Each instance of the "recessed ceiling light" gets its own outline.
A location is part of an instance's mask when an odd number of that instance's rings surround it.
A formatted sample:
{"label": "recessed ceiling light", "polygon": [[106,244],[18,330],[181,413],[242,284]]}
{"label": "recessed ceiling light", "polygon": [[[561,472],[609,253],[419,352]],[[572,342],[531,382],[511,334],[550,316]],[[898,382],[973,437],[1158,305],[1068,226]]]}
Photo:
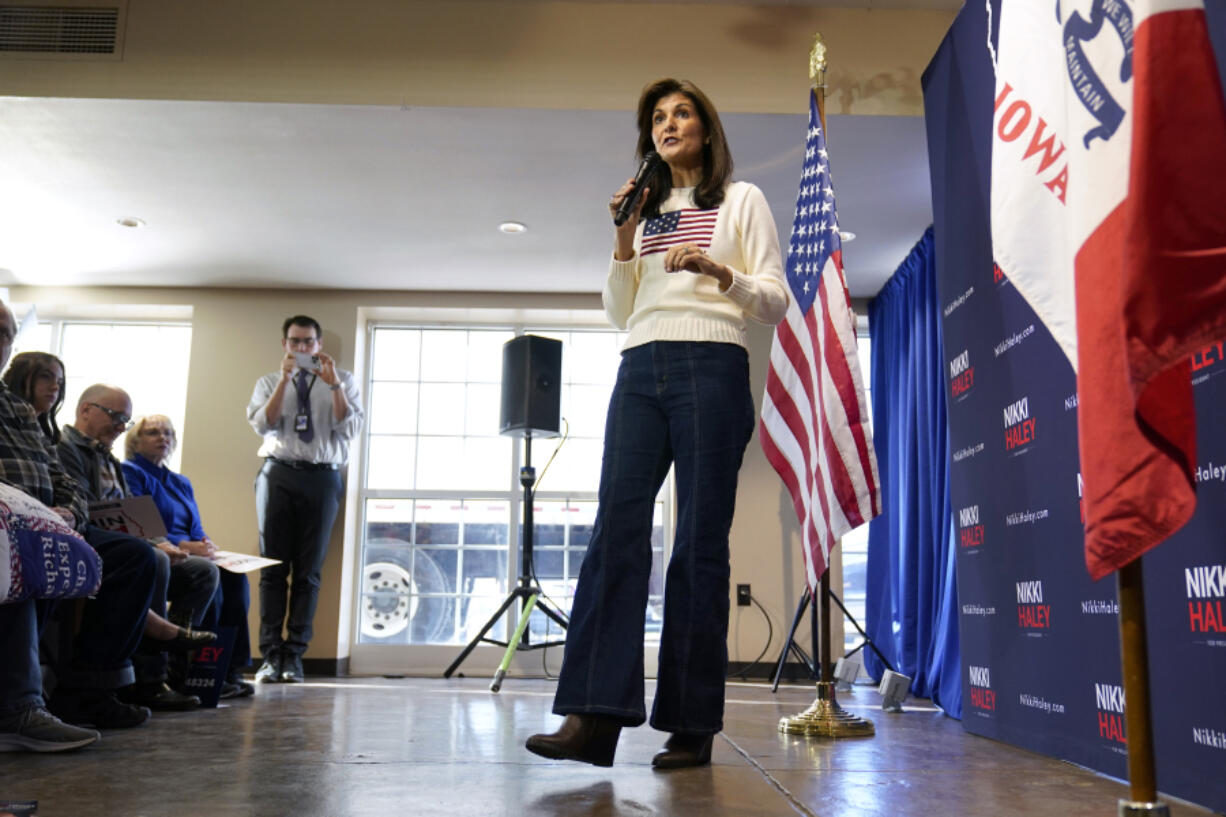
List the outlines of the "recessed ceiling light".
{"label": "recessed ceiling light", "polygon": [[842,242],[849,242],[853,241],[856,237],[855,233],[850,231],[840,230],[839,235]]}
{"label": "recessed ceiling light", "polygon": [[140,228],[146,226],[146,222],[140,218],[132,217],[122,217],[117,219],[116,220],[117,224],[129,228]]}
{"label": "recessed ceiling light", "polygon": [[508,221],[500,224],[498,228],[501,232],[508,234],[515,234],[527,232],[527,227],[522,223],[514,221]]}

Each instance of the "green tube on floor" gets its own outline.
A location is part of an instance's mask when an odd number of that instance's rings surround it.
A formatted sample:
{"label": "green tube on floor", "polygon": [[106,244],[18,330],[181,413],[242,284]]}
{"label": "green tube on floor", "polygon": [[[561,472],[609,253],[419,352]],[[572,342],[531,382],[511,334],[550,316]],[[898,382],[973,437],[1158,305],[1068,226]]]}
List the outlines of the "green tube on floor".
{"label": "green tube on floor", "polygon": [[508,670],[513,656],[517,649],[532,612],[539,596],[538,592],[533,594],[529,598],[512,637],[499,667],[499,672],[504,675]]}

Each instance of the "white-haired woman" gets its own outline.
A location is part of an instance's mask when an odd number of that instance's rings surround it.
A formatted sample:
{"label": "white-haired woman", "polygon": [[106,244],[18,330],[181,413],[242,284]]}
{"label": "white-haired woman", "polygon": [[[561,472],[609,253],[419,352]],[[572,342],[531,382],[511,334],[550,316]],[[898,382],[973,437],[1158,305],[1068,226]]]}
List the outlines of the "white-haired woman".
{"label": "white-haired woman", "polygon": [[[149,415],[138,420],[126,437],[124,473],[132,495],[148,495],[152,497],[167,529],[167,538],[175,545],[193,556],[212,557],[218,549],[205,532],[190,479],[171,470],[165,464],[177,446],[177,436],[172,421],[164,415]],[[229,671],[221,697],[240,697],[252,694],[255,689],[242,679],[242,669],[250,664],[250,643],[247,613],[250,602],[249,584],[245,574],[221,570],[218,589],[200,625],[207,630],[215,630],[219,627],[234,627],[236,634]]]}

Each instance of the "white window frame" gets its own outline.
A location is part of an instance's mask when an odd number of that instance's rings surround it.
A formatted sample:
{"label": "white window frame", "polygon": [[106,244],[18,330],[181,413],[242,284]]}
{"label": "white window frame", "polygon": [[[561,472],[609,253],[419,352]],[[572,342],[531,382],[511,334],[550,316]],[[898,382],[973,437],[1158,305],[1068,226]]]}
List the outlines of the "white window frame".
{"label": "white window frame", "polygon": [[[63,348],[64,332],[66,326],[86,326],[129,327],[133,326],[176,327],[194,331],[190,307],[137,305],[130,308],[119,306],[107,306],[105,317],[92,314],[96,309],[75,310],[71,308],[53,307],[37,311],[35,316],[39,324],[49,324],[51,329],[48,345],[51,353],[64,360]],[[179,440],[167,465],[177,472],[180,468],[185,430],[184,417],[179,417],[176,422]],[[74,422],[75,408],[71,401],[65,400],[57,415],[57,423],[61,428]],[[30,304],[13,303],[11,308],[19,321],[25,319]],[[125,434],[118,438],[113,449],[118,459],[123,460]],[[65,359],[68,377],[73,380],[83,376]],[[157,410],[143,411],[138,404],[135,408],[134,417],[163,412]],[[85,380],[97,382],[107,379],[102,377],[92,378],[86,372]],[[183,360],[183,371],[188,369],[191,360]],[[13,352],[34,351],[28,347]],[[185,415],[186,390],[183,397]],[[125,384],[117,383],[122,388]]]}
{"label": "white window frame", "polygon": [[[362,641],[360,632],[367,501],[377,499],[495,500],[508,502],[507,590],[514,586],[519,576],[520,549],[517,534],[522,506],[518,475],[524,454],[520,438],[508,438],[508,444],[513,443],[510,471],[511,487],[505,491],[467,491],[387,489],[366,489],[369,465],[370,422],[361,431],[359,466],[351,471],[360,484],[349,494],[354,501],[349,515],[353,538],[352,577],[350,598],[350,671],[357,675],[380,674],[430,675],[442,672],[464,650],[464,644],[381,644]],[[375,361],[374,336],[379,329],[462,330],[503,330],[515,335],[558,332],[611,331],[606,324],[552,320],[542,316],[525,316],[521,319],[483,322],[470,313],[455,320],[420,320],[370,316],[364,327],[366,358],[363,365],[363,394],[370,400]],[[559,648],[546,651],[519,652],[513,661],[511,673],[530,677],[558,671],[563,651]],[[481,643],[456,671],[461,675],[493,674],[504,654],[504,648]],[[662,491],[665,568],[672,551],[675,525],[675,493],[671,470]],[[548,481],[535,495],[537,502],[597,502],[597,491],[550,490]],[[539,480],[557,441],[549,438],[533,438],[533,464]],[[657,642],[645,640],[645,668],[648,676],[655,676]],[[504,616],[507,635],[514,626],[520,612],[517,603]]]}

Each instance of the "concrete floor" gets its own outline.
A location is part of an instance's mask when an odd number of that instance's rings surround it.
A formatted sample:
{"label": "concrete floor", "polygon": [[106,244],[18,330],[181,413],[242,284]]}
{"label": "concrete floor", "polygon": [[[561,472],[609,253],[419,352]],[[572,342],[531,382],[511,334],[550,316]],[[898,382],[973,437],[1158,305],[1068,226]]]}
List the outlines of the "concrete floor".
{"label": "concrete floor", "polygon": [[[776,732],[777,718],[802,711],[815,697],[811,686],[782,687],[776,696],[761,684],[729,685],[725,732],[717,737],[711,767],[655,772],[649,763],[664,737],[646,727],[623,731],[613,769],[536,758],[521,747],[528,734],[553,729],[559,719],[551,715],[552,682],[509,678],[498,695],[489,693],[487,679],[377,679],[324,680],[260,687],[255,698],[229,702],[215,711],[157,714],[151,723],[133,730],[107,732],[98,745],[66,755],[0,754],[0,800],[38,800],[40,817],[107,815],[129,817],[258,815],[265,817],[408,815],[629,815],[701,815],[705,817],[772,817],[776,815],[1114,815],[1125,786],[1085,770],[962,732],[961,724],[918,702],[900,715],[881,712],[875,689],[865,687],[839,696],[845,708],[876,722],[876,737],[835,741],[791,737]],[[1168,800],[1174,817],[1210,814],[1206,810]]]}

